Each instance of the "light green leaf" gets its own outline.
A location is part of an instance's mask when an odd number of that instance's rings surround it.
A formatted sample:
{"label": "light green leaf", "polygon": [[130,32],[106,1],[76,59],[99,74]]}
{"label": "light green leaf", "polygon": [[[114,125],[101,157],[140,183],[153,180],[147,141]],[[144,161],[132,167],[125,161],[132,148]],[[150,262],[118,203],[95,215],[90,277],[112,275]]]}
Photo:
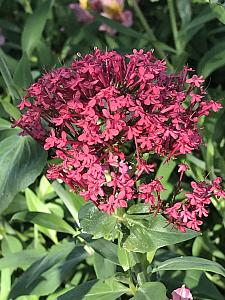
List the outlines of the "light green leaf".
{"label": "light green leaf", "polygon": [[188,256],[184,257],[180,257],[169,259],[161,263],[156,267],[154,268],[152,272],[156,272],[166,270],[196,270],[207,271],[222,275],[224,278],[225,276],[225,270],[221,265],[217,263],[203,258]]}
{"label": "light green leaf", "polygon": [[13,199],[17,192],[25,188],[34,182],[34,181],[41,172],[46,162],[46,158],[47,154],[38,143],[28,136],[22,137],[16,135],[12,135],[0,142],[0,166],[1,164],[0,173],[0,212],[7,208],[9,204]]}
{"label": "light green leaf", "polygon": [[8,235],[9,234],[4,234],[4,237],[1,244],[2,252],[3,256],[4,256],[11,253],[22,251],[23,248],[21,243],[19,239],[14,236]]}
{"label": "light green leaf", "polygon": [[2,258],[0,260],[0,270],[4,269],[5,268],[11,268],[14,270],[18,268],[23,268],[27,267],[33,263],[35,261],[41,258],[44,254],[44,252],[39,249],[27,249],[29,250],[25,250],[13,253],[10,253],[6,255]]}
{"label": "light green leaf", "polygon": [[215,0],[212,2],[214,3],[210,3],[210,6],[213,12],[217,18],[221,23],[225,24],[225,7],[224,3],[223,5],[221,5],[218,0],[216,4],[215,1]]}
{"label": "light green leaf", "polygon": [[1,102],[1,104],[3,107],[5,111],[8,115],[16,120],[18,120],[21,116],[21,114],[18,108],[9,101],[8,101],[5,99],[4,98]]}
{"label": "light green leaf", "polygon": [[167,163],[165,158],[161,163],[158,170],[157,169],[156,178],[158,178],[162,177],[162,179],[160,180],[163,186],[165,187],[166,191],[162,191],[160,194],[162,199],[167,199],[173,190],[173,186],[168,181],[176,166],[176,162],[172,160],[171,160],[168,162]]}
{"label": "light green leaf", "polygon": [[71,234],[76,234],[76,231],[65,221],[56,215],[52,214],[53,213],[33,212],[28,212],[24,211],[26,212],[19,212],[14,215],[11,220],[18,220],[26,222],[30,222],[34,224],[40,225],[43,227],[55,230],[59,232],[63,232]]}
{"label": "light green leaf", "polygon": [[55,192],[52,186],[46,177],[43,175],[40,180],[40,183],[38,189],[38,195],[41,200],[51,199],[54,195],[55,197]]}
{"label": "light green leaf", "polygon": [[97,279],[105,279],[114,275],[116,270],[116,265],[112,263],[112,262],[95,252],[94,255],[94,259],[93,264],[95,272]]}
{"label": "light green leaf", "polygon": [[[43,203],[31,189],[27,188],[25,190],[25,194],[28,210],[32,212],[39,212],[48,213],[50,214],[51,212],[45,203]],[[46,235],[55,243],[59,242],[58,241],[56,231],[48,228],[48,227],[38,225],[37,229]]]}
{"label": "light green leaf", "polygon": [[21,42],[23,51],[28,54],[29,57],[32,53],[33,49],[38,45],[39,41],[40,40],[47,20],[52,6],[54,2],[54,0],[44,0],[46,1],[41,1],[37,2],[38,5],[36,9],[33,14],[29,16],[26,22],[22,35],[22,40]]}
{"label": "light green leaf", "polygon": [[90,203],[88,203],[82,207],[81,208],[79,212],[79,217],[81,228],[82,228],[84,232],[91,234],[97,239],[98,238],[105,237],[110,238],[114,235],[116,227],[117,219],[114,215],[109,215],[106,213],[99,211],[97,207]]}
{"label": "light green leaf", "polygon": [[131,299],[136,300],[166,300],[166,289],[164,285],[162,283],[158,282],[148,282],[139,287],[137,292],[133,298]]}
{"label": "light green leaf", "polygon": [[123,247],[128,251],[138,252],[142,253],[151,252],[165,246],[171,245],[185,241],[193,238],[199,235],[199,233],[191,230],[187,230],[187,232],[183,233],[178,230],[174,228],[172,224],[168,224],[167,220],[159,214],[154,217],[153,215],[145,216],[141,218],[135,215],[127,217],[127,223],[126,225],[129,229],[129,235],[124,236],[124,240]]}
{"label": "light green leaf", "polygon": [[76,222],[79,223],[78,216],[78,212],[83,204],[85,203],[84,198],[79,195],[72,192],[70,192],[65,189],[64,189],[62,185],[56,181],[55,180],[52,184],[52,186],[55,191],[60,198],[64,203]]}

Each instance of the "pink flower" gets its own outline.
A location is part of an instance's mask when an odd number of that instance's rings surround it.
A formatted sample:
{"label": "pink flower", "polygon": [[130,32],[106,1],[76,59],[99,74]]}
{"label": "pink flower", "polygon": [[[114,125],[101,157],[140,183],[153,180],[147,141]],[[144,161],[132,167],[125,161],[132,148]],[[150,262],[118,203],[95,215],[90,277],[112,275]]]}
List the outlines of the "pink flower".
{"label": "pink flower", "polygon": [[[124,10],[124,0],[88,0],[86,1],[80,0],[79,3],[71,3],[69,6],[70,9],[73,10],[77,18],[78,22],[89,23],[93,22],[95,18],[91,15],[90,11],[92,10],[98,12],[103,16],[121,23],[126,27],[132,26],[133,22],[133,13],[129,10]],[[117,30],[104,23],[99,26],[99,31],[104,31],[111,35],[116,34]]]}
{"label": "pink flower", "polygon": [[186,285],[181,286],[183,287],[177,289],[172,292],[172,299],[170,300],[193,300],[193,297],[189,289],[184,286]]}
{"label": "pink flower", "polygon": [[4,45],[5,43],[5,37],[2,32],[2,31],[0,27],[0,47]]}
{"label": "pink flower", "polygon": [[85,23],[89,23],[93,21],[94,19],[94,17],[86,10],[81,7],[80,4],[76,3],[71,3],[69,6],[70,9],[74,11],[75,14],[78,21],[78,22]]}
{"label": "pink flower", "polygon": [[192,84],[197,87],[200,87],[204,81],[203,76],[201,76],[193,75],[192,77],[186,80],[186,83]]}

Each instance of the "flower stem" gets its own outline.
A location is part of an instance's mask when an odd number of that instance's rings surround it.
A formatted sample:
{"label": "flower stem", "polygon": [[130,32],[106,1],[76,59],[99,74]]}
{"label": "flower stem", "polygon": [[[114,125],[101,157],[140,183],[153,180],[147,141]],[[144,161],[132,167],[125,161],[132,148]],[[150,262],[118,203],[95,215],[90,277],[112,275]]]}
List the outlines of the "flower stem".
{"label": "flower stem", "polygon": [[169,14],[172,30],[174,42],[176,49],[179,55],[182,51],[181,43],[180,43],[178,31],[176,17],[174,5],[174,1],[172,0],[167,0],[169,10]]}
{"label": "flower stem", "polygon": [[166,55],[164,51],[160,48],[159,43],[153,31],[149,25],[137,2],[137,0],[131,0],[132,5],[136,14],[140,21],[143,27],[148,35],[149,40],[152,44],[153,46],[156,50],[158,54],[161,59],[166,60],[168,68],[169,67],[172,71],[173,69],[173,67],[166,58]]}

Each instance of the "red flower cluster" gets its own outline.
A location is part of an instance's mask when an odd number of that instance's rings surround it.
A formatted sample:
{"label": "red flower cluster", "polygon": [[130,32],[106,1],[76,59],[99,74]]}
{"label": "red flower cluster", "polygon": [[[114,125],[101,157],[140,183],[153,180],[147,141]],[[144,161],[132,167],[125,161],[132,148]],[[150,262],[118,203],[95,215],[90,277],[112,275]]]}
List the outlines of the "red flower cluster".
{"label": "red flower cluster", "polygon": [[[60,164],[51,166],[48,172],[49,178],[53,179],[60,178],[74,190],[79,190],[86,200],[91,200],[102,210],[111,213],[118,207],[127,207],[129,200],[142,199],[153,207],[160,207],[160,193],[163,189],[160,178],[150,181],[150,175],[154,170],[154,166],[149,159],[147,154],[153,153],[171,158],[178,155],[190,152],[198,147],[201,141],[197,126],[200,117],[208,114],[210,110],[217,111],[221,106],[213,101],[206,100],[202,77],[195,76],[189,77],[191,70],[186,67],[178,74],[168,74],[165,62],[154,58],[152,51],[148,52],[134,50],[132,54],[123,56],[114,51],[102,52],[97,49],[94,53],[90,54],[79,60],[75,60],[70,67],[62,67],[44,75],[34,84],[29,88],[27,93],[20,105],[20,109],[28,108],[16,125],[20,126],[24,131],[43,143],[46,150],[53,149],[56,157],[60,159]],[[173,220],[179,225],[176,218],[173,213]],[[198,226],[187,225],[198,230]],[[166,212],[171,215],[168,209]],[[198,212],[199,216],[203,213]]]}
{"label": "red flower cluster", "polygon": [[214,196],[218,198],[222,197],[225,198],[225,193],[219,185],[221,182],[221,178],[217,177],[217,178],[213,180],[212,184],[206,184],[206,182],[201,182],[197,183],[195,182],[191,182],[191,186],[194,192],[190,193],[186,193],[186,198],[183,203],[179,202],[175,203],[172,207],[165,209],[164,213],[168,215],[170,219],[170,222],[175,224],[179,229],[181,231],[185,232],[186,227],[199,231],[200,230],[199,226],[204,222],[201,220],[202,216],[207,217],[208,213],[206,206],[210,204],[211,202],[210,198]]}

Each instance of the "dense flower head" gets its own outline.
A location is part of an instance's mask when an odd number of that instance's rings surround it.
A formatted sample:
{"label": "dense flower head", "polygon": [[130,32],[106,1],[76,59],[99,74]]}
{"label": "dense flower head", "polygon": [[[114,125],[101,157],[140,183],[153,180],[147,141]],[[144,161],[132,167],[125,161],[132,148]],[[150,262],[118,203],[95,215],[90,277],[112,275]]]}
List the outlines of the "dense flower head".
{"label": "dense flower head", "polygon": [[[43,143],[45,150],[52,150],[61,163],[50,166],[48,177],[52,179],[61,179],[75,191],[79,191],[86,200],[90,200],[100,209],[111,214],[116,208],[128,206],[129,201],[137,199],[150,204],[151,208],[159,210],[161,203],[160,194],[164,189],[160,178],[150,179],[156,167],[149,154],[154,154],[171,159],[181,154],[186,154],[199,147],[201,139],[197,125],[198,121],[203,115],[207,115],[210,110],[217,111],[221,106],[212,100],[207,100],[202,78],[192,74],[192,70],[185,66],[179,74],[168,74],[165,61],[156,59],[153,55],[153,51],[133,50],[132,54],[122,55],[114,51],[105,52],[95,49],[94,53],[86,55],[82,58],[73,61],[71,66],[58,68],[44,75],[28,89],[27,93],[19,107],[26,110],[22,117],[15,123],[23,129],[23,134],[29,134]],[[203,183],[192,183],[193,193],[186,194],[187,200],[184,204],[176,204],[164,211],[169,217],[181,230],[185,226],[198,230],[200,224],[196,218],[207,215],[204,207],[209,204],[212,194],[224,196],[217,179],[211,186],[207,186]],[[187,167],[184,163],[179,166],[180,182]]]}
{"label": "dense flower head", "polygon": [[[112,19],[120,23],[126,27],[132,26],[133,22],[133,13],[129,10],[124,10],[124,0],[80,0],[79,3],[72,3],[69,5],[70,9],[74,11],[78,22],[85,23],[89,23],[93,22],[95,18],[94,18],[90,12],[91,10],[96,12],[107,18]],[[99,27],[99,31],[104,31],[112,35],[116,34],[116,30],[105,23],[102,23]]]}

